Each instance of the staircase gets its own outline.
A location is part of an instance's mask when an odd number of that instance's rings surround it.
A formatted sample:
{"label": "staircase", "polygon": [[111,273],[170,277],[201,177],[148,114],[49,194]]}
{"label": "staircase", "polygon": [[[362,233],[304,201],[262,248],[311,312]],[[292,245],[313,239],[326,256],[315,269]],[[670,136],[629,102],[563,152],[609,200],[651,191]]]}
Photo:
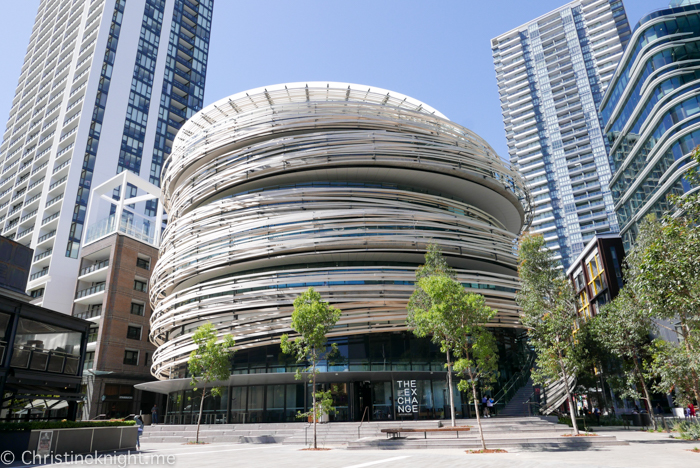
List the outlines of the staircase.
{"label": "staircase", "polygon": [[523,387],[519,388],[511,398],[504,408],[500,410],[497,415],[499,417],[525,417],[530,416],[532,412],[529,408],[529,400],[534,391],[532,379],[529,379]]}
{"label": "staircase", "polygon": [[[396,427],[424,428],[449,427],[450,421],[444,420],[417,421],[350,422],[336,422],[317,425],[317,441],[319,446],[351,449],[452,448],[480,448],[479,434],[475,419],[459,419],[457,424],[471,426],[470,432],[450,433],[413,433],[401,439],[388,439],[381,429]],[[572,432],[567,425],[558,424],[556,417],[504,417],[482,419],[482,425],[487,445],[491,448],[521,448],[534,447],[558,449],[575,449],[584,447],[627,444],[611,436],[575,437],[561,437]],[[200,441],[212,443],[250,443],[255,444],[278,443],[305,446],[311,445],[313,437],[313,425],[300,422],[293,423],[202,425],[200,431]],[[158,425],[145,427],[140,442],[145,445],[166,442],[181,443],[195,440],[197,425]]]}
{"label": "staircase", "polygon": [[[526,417],[522,418],[495,418],[481,419],[487,448],[524,449],[579,450],[614,445],[628,445],[628,442],[617,440],[615,436],[596,436],[562,437],[571,434],[571,429],[567,426],[555,423],[556,417]],[[468,424],[472,429],[466,433],[460,433],[458,437],[450,433],[411,433],[406,437],[388,440],[384,434],[378,437],[365,437],[347,443],[347,449],[353,450],[402,449],[444,449],[448,448],[465,449],[481,449],[481,443],[476,420],[460,420],[460,424]]]}

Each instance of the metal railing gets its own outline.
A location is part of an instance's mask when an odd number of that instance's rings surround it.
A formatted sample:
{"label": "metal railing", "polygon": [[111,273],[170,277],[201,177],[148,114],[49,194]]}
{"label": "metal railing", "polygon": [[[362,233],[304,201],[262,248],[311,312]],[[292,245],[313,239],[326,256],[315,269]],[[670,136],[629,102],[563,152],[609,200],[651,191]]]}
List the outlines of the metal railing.
{"label": "metal railing", "polygon": [[359,423],[358,430],[358,441],[360,438],[360,431],[365,418],[365,414],[367,414],[369,408],[370,407],[366,406],[363,412],[363,413],[360,424]]}
{"label": "metal railing", "polygon": [[101,261],[100,261],[90,266],[81,269],[80,272],[79,276],[82,276],[109,266],[109,259]]}
{"label": "metal railing", "polygon": [[102,308],[100,305],[100,307],[89,310],[88,311],[75,314],[76,317],[83,319],[87,319],[95,317],[101,316],[102,312]]}
{"label": "metal railing", "polygon": [[530,352],[530,356],[519,372],[516,372],[496,394],[493,398],[494,400],[494,406],[499,406],[504,407],[510,401],[517,391],[527,383],[530,378],[531,370],[535,360],[535,354]]}
{"label": "metal railing", "polygon": [[101,283],[101,284],[82,290],[77,292],[76,295],[76,299],[80,299],[80,298],[88,296],[105,290],[105,283]]}

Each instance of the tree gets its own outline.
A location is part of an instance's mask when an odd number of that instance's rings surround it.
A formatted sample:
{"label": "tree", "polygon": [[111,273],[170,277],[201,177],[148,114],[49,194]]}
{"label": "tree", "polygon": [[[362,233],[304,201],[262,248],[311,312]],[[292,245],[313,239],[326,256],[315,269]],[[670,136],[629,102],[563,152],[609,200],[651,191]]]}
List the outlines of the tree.
{"label": "tree", "polygon": [[[630,287],[623,287],[615,299],[601,308],[599,312],[592,320],[593,332],[599,343],[611,353],[619,358],[632,363],[632,369],[631,376],[625,376],[626,384],[622,396],[645,400],[649,415],[654,414],[646,382],[643,373],[643,366],[640,362],[640,356],[644,347],[648,344],[650,333],[652,329],[652,322],[649,316],[639,303]],[[641,396],[637,391],[637,383],[642,390]],[[657,428],[655,419],[651,418],[655,430]]]}
{"label": "tree", "polygon": [[685,348],[661,339],[655,339],[650,348],[651,359],[647,365],[648,372],[655,378],[653,389],[661,393],[673,393],[677,405],[684,407],[691,403],[697,381],[689,370],[697,365],[697,356],[689,356]]}
{"label": "tree", "polygon": [[[681,215],[665,215],[660,219],[649,217],[641,223],[636,245],[627,256],[629,282],[638,296],[640,303],[651,318],[680,323],[679,331],[666,327],[671,331],[679,334],[681,345],[687,355],[684,359],[689,366],[684,370],[692,376],[691,391],[697,401],[700,401],[699,368],[698,356],[700,352],[700,260],[700,217],[697,207],[683,202],[677,206],[685,207]],[[665,347],[658,348],[658,352],[671,350]]]}
{"label": "tree", "polygon": [[[202,414],[207,388],[212,382],[228,380],[231,374],[231,367],[230,360],[234,350],[235,342],[233,336],[229,335],[225,336],[222,341],[218,343],[217,330],[211,323],[206,323],[198,328],[193,335],[192,339],[197,347],[190,355],[188,362],[188,368],[192,377],[191,384],[196,392],[199,387],[202,391],[197,427],[196,443],[199,444],[199,436]],[[221,393],[221,387],[213,387],[209,389],[209,394],[218,397]]]}
{"label": "tree", "polygon": [[422,320],[444,335],[443,346],[453,351],[456,358],[454,369],[462,377],[457,387],[464,392],[471,390],[482,446],[486,450],[479,409],[479,402],[476,389],[479,382],[487,389],[495,380],[498,369],[498,361],[496,340],[485,326],[496,313],[485,304],[484,296],[467,292],[461,283],[444,275],[432,275],[421,279],[418,284],[430,299],[430,308],[419,313]]}
{"label": "tree", "polygon": [[[312,408],[310,412],[313,418],[313,448],[317,450],[317,430],[316,425],[320,410],[322,415],[329,405],[323,403],[328,401],[328,395],[316,391],[316,379],[318,362],[336,350],[334,345],[328,353],[326,349],[328,332],[334,327],[341,315],[340,310],[323,301],[319,293],[311,287],[295,299],[292,316],[291,327],[299,335],[292,340],[285,333],[281,338],[281,348],[284,353],[295,355],[298,362],[310,364],[303,369],[297,369],[296,378],[301,379],[302,372],[310,372],[309,380],[312,384]],[[321,404],[316,404],[319,399]]]}
{"label": "tree", "polygon": [[518,253],[521,288],[515,299],[522,309],[521,321],[526,328],[530,342],[536,352],[536,369],[532,372],[533,382],[543,384],[548,380],[563,380],[573,427],[574,435],[579,433],[576,421],[574,405],[569,386],[569,381],[576,377],[576,368],[572,353],[574,341],[573,336],[576,329],[577,315],[574,291],[570,282],[563,274],[541,235],[524,234],[520,240]]}
{"label": "tree", "polygon": [[438,245],[429,244],[425,256],[425,264],[418,268],[416,272],[416,287],[409,301],[407,308],[407,324],[416,336],[421,337],[431,336],[432,341],[440,346],[442,352],[446,353],[447,384],[448,386],[451,422],[453,428],[456,424],[455,419],[454,394],[452,380],[452,366],[450,353],[451,343],[441,322],[432,322],[426,313],[432,306],[431,298],[420,286],[420,279],[436,276],[442,276],[456,280],[456,273],[446,262]]}

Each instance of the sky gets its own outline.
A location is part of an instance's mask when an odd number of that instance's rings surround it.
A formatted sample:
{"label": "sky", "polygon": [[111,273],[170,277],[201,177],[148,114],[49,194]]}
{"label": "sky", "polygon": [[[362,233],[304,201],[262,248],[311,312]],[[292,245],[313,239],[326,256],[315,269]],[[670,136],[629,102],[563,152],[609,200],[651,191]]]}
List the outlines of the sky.
{"label": "sky", "polygon": [[[235,93],[262,86],[299,81],[333,81],[354,83],[396,91],[422,101],[439,110],[453,121],[467,127],[488,141],[501,156],[507,158],[507,150],[490,44],[491,39],[565,4],[563,0],[215,0],[205,95],[205,105]],[[0,43],[4,44],[4,65],[0,73],[0,121],[7,118],[40,0],[0,0],[5,3],[4,14],[0,16]],[[648,12],[668,6],[668,0],[623,0],[632,28]]]}

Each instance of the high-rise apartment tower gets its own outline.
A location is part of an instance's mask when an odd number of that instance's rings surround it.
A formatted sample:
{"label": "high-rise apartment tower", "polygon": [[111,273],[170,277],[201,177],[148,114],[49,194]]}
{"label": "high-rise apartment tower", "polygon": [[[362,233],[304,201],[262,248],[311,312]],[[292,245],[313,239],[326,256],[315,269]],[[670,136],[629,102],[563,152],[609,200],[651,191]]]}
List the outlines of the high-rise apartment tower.
{"label": "high-rise apartment tower", "polygon": [[531,192],[533,201],[533,231],[544,235],[550,249],[555,250],[565,269],[582,250],[585,245],[596,233],[619,230],[608,185],[612,172],[596,109],[630,38],[630,30],[622,0],[576,0],[493,39],[492,48],[510,159],[522,174]]}
{"label": "high-rise apartment tower", "polygon": [[[34,249],[28,292],[42,305],[66,313],[71,311],[79,267],[78,254],[86,220],[86,210],[90,189],[126,169],[159,186],[163,161],[171,149],[174,136],[183,122],[202,108],[213,0],[42,0],[39,7],[0,149],[0,233]],[[142,203],[143,215],[155,215],[155,202]],[[136,188],[130,187],[129,197],[135,196]],[[112,197],[124,196],[115,192]]]}

